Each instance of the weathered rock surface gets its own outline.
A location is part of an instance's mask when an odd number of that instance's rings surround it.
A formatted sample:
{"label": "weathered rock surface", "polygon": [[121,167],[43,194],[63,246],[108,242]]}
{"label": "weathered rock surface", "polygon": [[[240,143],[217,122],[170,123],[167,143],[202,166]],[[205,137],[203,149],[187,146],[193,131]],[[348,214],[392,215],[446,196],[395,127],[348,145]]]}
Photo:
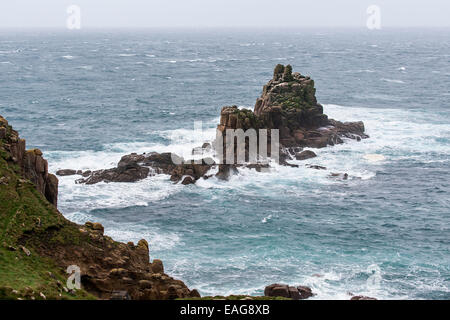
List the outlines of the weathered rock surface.
{"label": "weathered rock surface", "polygon": [[[0,199],[1,207],[0,213],[4,220],[3,247],[25,257],[32,257],[37,269],[32,268],[38,285],[47,289],[51,287],[60,293],[75,294],[54,277],[44,277],[39,272],[57,271],[60,278],[67,279],[67,267],[74,265],[80,268],[82,289],[102,299],[173,299],[200,296],[197,290],[190,291],[184,283],[165,274],[162,261],[155,259],[150,263],[149,244],[144,238],[135,245],[117,242],[105,235],[103,225],[96,222],[87,222],[83,225],[78,225],[67,220],[51,203],[56,204],[58,189],[58,181],[56,176],[48,174],[46,160],[42,158],[42,152],[36,149],[25,151],[25,143],[4,119],[0,116],[0,135],[1,187]],[[135,156],[124,158],[120,164],[120,168],[134,167]],[[23,297],[30,299],[39,296],[45,299],[49,298],[42,292],[35,292],[30,288],[30,294],[24,293]],[[27,262],[18,260],[17,264]]]}
{"label": "weathered rock surface", "polygon": [[139,154],[133,153],[122,157],[116,168],[92,171],[84,178],[78,179],[77,183],[93,184],[101,182],[135,182],[146,178],[150,175],[161,174],[167,174],[171,176],[170,180],[174,182],[179,182],[185,176],[189,176],[190,178],[185,177],[183,185],[192,183],[204,176],[215,163],[213,159],[209,158],[201,159],[201,163],[183,163],[184,159],[172,153],[159,153],[153,152],[146,154]]}
{"label": "weathered rock surface", "polygon": [[284,284],[272,284],[267,286],[264,291],[264,295],[270,297],[279,297],[290,298],[294,300],[301,300],[306,299],[313,296],[312,290],[308,287],[302,286],[291,286]]}
{"label": "weathered rock surface", "polygon": [[[323,106],[318,103],[315,94],[316,90],[312,79],[299,73],[292,73],[291,66],[276,65],[273,78],[264,86],[262,95],[257,100],[253,111],[246,109],[240,109],[236,106],[227,106],[222,108],[218,130],[226,137],[226,129],[268,129],[268,150],[270,150],[271,138],[271,129],[278,129],[281,148],[303,147],[318,148],[343,143],[342,137],[359,140],[369,137],[364,133],[365,129],[363,122],[342,122],[330,119],[323,112]],[[279,163],[285,164],[282,158]]]}
{"label": "weathered rock surface", "polygon": [[26,150],[26,141],[20,138],[18,133],[8,124],[7,120],[0,116],[0,138],[2,141],[2,145],[7,154],[7,161],[15,164],[19,167],[24,178],[28,179],[35,185],[37,190],[46,197],[48,201],[56,207],[57,203],[58,179],[52,174],[48,173],[48,163],[42,156],[42,152],[38,149]]}

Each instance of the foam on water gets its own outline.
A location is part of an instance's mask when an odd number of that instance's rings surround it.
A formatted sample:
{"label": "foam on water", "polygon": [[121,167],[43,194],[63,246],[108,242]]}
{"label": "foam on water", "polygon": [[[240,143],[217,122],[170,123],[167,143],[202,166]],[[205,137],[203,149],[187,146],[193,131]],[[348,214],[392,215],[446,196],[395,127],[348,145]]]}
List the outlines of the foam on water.
{"label": "foam on water", "polygon": [[[364,32],[329,32],[239,32],[206,34],[176,33],[94,33],[78,36],[66,33],[44,35],[2,34],[1,63],[0,79],[3,84],[0,111],[27,141],[27,146],[41,148],[49,162],[51,172],[65,168],[92,170],[114,167],[123,155],[133,152],[175,152],[189,159],[193,148],[213,139],[221,105],[252,106],[263,85],[272,75],[273,66],[280,61],[291,64],[295,70],[311,76],[316,82],[318,100],[326,103],[323,111],[332,118],[343,121],[363,120],[370,138],[359,142],[349,139],[345,144],[314,150],[319,157],[303,161],[292,160],[299,168],[272,165],[268,173],[243,168],[227,182],[213,177],[185,187],[171,183],[168,176],[160,175],[134,183],[102,183],[90,186],[74,184],[76,177],[60,177],[59,209],[71,220],[80,223],[90,220],[101,222],[107,234],[120,241],[134,241],[145,238],[150,242],[150,257],[163,259],[167,273],[186,282],[190,288],[198,288],[202,294],[261,294],[265,285],[278,282],[311,286],[317,295],[313,299],[334,298],[349,299],[348,292],[383,298],[446,298],[450,297],[448,239],[449,226],[448,173],[450,153],[450,135],[448,106],[448,32],[423,31],[423,37],[414,32],[385,32],[369,35]],[[204,120],[205,137],[193,132],[193,120]],[[380,287],[375,281],[367,281],[378,266],[381,277]],[[371,161],[366,159],[368,155],[381,155],[385,160]],[[348,181],[339,176],[330,177],[330,173],[349,173]],[[308,169],[305,164],[325,166],[327,170]]]}

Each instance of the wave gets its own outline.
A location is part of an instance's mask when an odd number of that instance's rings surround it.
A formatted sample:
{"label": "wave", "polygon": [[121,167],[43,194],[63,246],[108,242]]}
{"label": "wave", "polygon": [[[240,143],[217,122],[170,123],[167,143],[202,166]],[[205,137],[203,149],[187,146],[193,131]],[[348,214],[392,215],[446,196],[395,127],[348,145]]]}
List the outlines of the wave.
{"label": "wave", "polygon": [[121,53],[123,54],[118,54],[119,57],[133,57],[137,55],[133,53]]}
{"label": "wave", "polygon": [[393,79],[382,78],[381,80],[387,82],[391,83],[404,84],[405,82],[401,80]]}
{"label": "wave", "polygon": [[[447,142],[450,137],[450,131],[446,123],[430,123],[430,114],[394,109],[378,109],[358,107],[347,107],[329,104],[324,104],[324,112],[334,119],[350,121],[363,120],[370,138],[360,142],[349,140],[342,144],[313,151],[319,156],[306,162],[292,159],[291,163],[300,165],[296,169],[273,164],[269,172],[259,173],[250,169],[240,169],[238,175],[234,176],[227,183],[214,178],[198,181],[196,186],[199,191],[203,189],[220,189],[225,188],[236,189],[245,194],[269,193],[276,192],[277,188],[283,188],[302,181],[312,187],[342,182],[330,178],[330,173],[348,173],[350,178],[348,183],[357,183],[374,178],[379,167],[407,159],[425,162],[438,162],[447,159],[450,154],[450,147]],[[187,159],[192,159],[202,157],[192,155],[192,149],[200,146],[206,141],[212,142],[215,136],[215,125],[219,119],[215,118],[203,125],[207,128],[200,132],[183,128],[151,132],[167,143],[141,142],[117,143],[104,145],[102,151],[53,151],[45,153],[50,163],[49,169],[52,173],[59,169],[94,170],[115,167],[122,156],[134,152],[138,153],[159,152],[173,152]],[[61,177],[61,205],[66,207],[66,202],[78,203],[87,210],[108,207],[123,207],[141,205],[160,200],[174,192],[180,192],[179,186],[169,183],[166,175],[149,178],[137,183],[129,184],[115,183],[90,186],[73,184],[74,177]],[[329,170],[313,170],[305,167],[305,163],[323,166]],[[211,151],[202,155],[215,157]],[[286,191],[301,193],[303,189]],[[153,190],[150,196],[147,188]],[[371,161],[375,158],[382,161]]]}

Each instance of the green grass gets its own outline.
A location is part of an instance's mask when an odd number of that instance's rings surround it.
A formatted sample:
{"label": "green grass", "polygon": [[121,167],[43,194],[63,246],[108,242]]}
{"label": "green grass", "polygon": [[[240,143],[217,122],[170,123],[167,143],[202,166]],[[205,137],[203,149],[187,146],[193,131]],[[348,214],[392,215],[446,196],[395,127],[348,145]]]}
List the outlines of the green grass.
{"label": "green grass", "polygon": [[[76,226],[65,220],[61,214],[39,193],[31,182],[22,179],[18,166],[7,161],[9,154],[3,149],[3,140],[0,144],[0,178],[6,177],[6,184],[0,184],[0,299],[15,299],[19,298],[28,299],[43,299],[40,295],[41,291],[49,299],[90,299],[95,298],[83,290],[76,290],[73,294],[65,291],[62,286],[65,286],[67,275],[51,259],[41,256],[36,252],[35,247],[44,245],[34,235],[48,234],[50,229],[58,229],[57,233],[48,240],[70,244],[76,244],[83,240],[81,235]],[[20,249],[21,245],[25,246],[32,254],[28,256]]]}

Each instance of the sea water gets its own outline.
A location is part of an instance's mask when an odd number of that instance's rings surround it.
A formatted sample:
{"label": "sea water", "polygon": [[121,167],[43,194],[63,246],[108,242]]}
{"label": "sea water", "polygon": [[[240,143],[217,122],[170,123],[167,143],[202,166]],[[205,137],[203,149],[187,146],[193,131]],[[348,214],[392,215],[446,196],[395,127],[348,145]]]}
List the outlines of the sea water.
{"label": "sea water", "polygon": [[[450,29],[389,29],[374,31],[352,29],[221,30],[106,30],[67,32],[50,30],[4,30],[0,32],[0,112],[27,141],[27,146],[40,148],[48,160],[51,173],[64,168],[90,170],[114,167],[122,155],[134,152],[168,152],[185,153],[213,138],[222,106],[229,105],[252,108],[264,85],[271,77],[275,64],[291,64],[295,70],[314,78],[318,97],[329,117],[343,121],[363,120],[370,138],[316,150],[318,157],[303,162],[294,161],[300,168],[273,165],[270,171],[260,173],[245,169],[226,182],[212,178],[187,186],[171,183],[166,175],[157,175],[135,183],[101,183],[94,185],[74,184],[75,177],[60,177],[59,208],[67,218],[78,223],[97,221],[105,225],[105,233],[120,241],[149,240],[151,258],[163,259],[166,272],[206,295],[248,294],[261,295],[265,286],[275,282],[310,286],[316,294],[315,299],[349,299],[351,294],[362,294],[385,299],[450,299]],[[204,135],[194,134],[194,121],[203,121]],[[330,178],[332,173],[348,173],[349,180]],[[326,166],[327,170],[307,169],[305,163]]]}

